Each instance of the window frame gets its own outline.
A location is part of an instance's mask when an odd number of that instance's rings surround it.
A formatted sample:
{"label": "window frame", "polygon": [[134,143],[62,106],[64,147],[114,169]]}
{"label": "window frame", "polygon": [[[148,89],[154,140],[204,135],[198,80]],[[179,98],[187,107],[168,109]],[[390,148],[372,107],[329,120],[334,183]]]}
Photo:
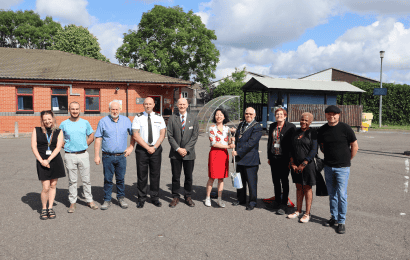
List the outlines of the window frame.
{"label": "window frame", "polygon": [[[84,91],[84,113],[93,114],[99,114],[101,110],[101,89],[99,88],[85,88]],[[86,98],[88,97],[98,97],[99,102],[98,103],[99,109],[97,110],[87,110]],[[98,90],[98,95],[92,95],[86,94],[86,90]]]}
{"label": "window frame", "polygon": [[[15,88],[16,98],[16,113],[21,114],[34,114],[34,88],[33,86],[18,86]],[[33,108],[30,110],[19,110],[18,107],[18,97],[21,96],[31,96],[32,100],[32,106]],[[24,94],[18,93],[18,89],[22,89],[20,88],[27,88],[32,89],[32,93],[30,94]]]}
{"label": "window frame", "polygon": [[[68,104],[68,89],[62,88],[58,88],[58,87],[56,88],[50,88],[51,96],[51,111],[55,114],[68,114],[69,111],[68,106],[69,102]],[[53,108],[52,100],[53,96],[66,96],[67,98],[67,110],[62,110],[54,111]],[[66,91],[66,94],[53,94],[53,89],[62,89]]]}
{"label": "window frame", "polygon": [[[181,97],[184,98],[188,99],[189,95],[188,91],[181,91]],[[186,94],[186,97],[183,95]]]}

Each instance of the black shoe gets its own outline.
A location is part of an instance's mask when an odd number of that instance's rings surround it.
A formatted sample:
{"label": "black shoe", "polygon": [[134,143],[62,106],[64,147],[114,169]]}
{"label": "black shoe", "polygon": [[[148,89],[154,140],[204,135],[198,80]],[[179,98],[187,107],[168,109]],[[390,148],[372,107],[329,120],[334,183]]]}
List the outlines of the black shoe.
{"label": "black shoe", "polygon": [[254,209],[254,206],[251,204],[249,204],[246,208],[246,210],[250,211]]}
{"label": "black shoe", "polygon": [[285,215],[287,211],[287,205],[280,205],[279,208],[276,213],[279,215]]}
{"label": "black shoe", "polygon": [[279,204],[275,201],[272,202],[267,204],[265,204],[265,208],[268,209],[273,210],[277,210],[279,208]]}
{"label": "black shoe", "polygon": [[162,205],[162,204],[159,200],[155,200],[151,202],[153,203],[152,204],[156,206],[157,207],[161,207]]}
{"label": "black shoe", "polygon": [[144,206],[145,201],[138,201],[137,206],[137,208],[143,208]]}
{"label": "black shoe", "polygon": [[232,203],[232,206],[245,205],[245,203],[241,203],[238,201],[236,201]]}
{"label": "black shoe", "polygon": [[344,234],[345,232],[345,224],[338,224],[337,232],[340,234]]}
{"label": "black shoe", "polygon": [[336,225],[337,224],[336,221],[332,216],[331,219],[323,223],[324,226],[328,227],[332,227]]}

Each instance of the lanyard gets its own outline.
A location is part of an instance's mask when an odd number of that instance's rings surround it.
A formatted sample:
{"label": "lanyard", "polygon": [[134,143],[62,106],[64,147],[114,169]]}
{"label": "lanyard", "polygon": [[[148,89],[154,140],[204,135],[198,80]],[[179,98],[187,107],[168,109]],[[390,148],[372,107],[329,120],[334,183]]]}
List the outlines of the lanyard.
{"label": "lanyard", "polygon": [[48,150],[50,150],[51,141],[54,131],[49,135],[51,136],[48,136],[47,132],[46,134],[48,145]]}
{"label": "lanyard", "polygon": [[280,134],[283,128],[284,127],[280,128],[277,126],[277,130],[276,128],[277,134],[277,138],[275,139],[279,139]]}

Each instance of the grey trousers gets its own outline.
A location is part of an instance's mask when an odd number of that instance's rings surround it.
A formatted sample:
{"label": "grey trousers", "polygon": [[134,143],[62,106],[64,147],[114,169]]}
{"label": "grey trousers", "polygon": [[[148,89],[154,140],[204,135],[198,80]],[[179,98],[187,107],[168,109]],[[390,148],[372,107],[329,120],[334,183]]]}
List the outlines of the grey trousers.
{"label": "grey trousers", "polygon": [[76,203],[77,199],[77,184],[78,172],[81,176],[83,187],[84,195],[87,202],[92,202],[93,198],[91,193],[90,170],[89,154],[86,150],[86,152],[82,154],[70,154],[66,153],[64,159],[68,177],[69,179],[69,185],[68,189],[69,193],[69,200],[71,204]]}

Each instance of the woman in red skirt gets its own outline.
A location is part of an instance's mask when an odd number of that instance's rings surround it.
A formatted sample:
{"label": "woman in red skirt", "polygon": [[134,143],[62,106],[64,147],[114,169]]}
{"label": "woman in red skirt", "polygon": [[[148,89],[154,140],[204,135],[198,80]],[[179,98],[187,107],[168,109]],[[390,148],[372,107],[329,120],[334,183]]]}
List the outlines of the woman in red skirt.
{"label": "woman in red skirt", "polygon": [[229,121],[227,113],[223,109],[219,108],[215,112],[213,118],[214,125],[209,128],[209,137],[211,148],[209,155],[208,167],[209,179],[207,183],[205,205],[209,207],[211,206],[210,194],[212,189],[213,184],[215,179],[218,179],[218,206],[223,208],[226,205],[222,202],[222,198],[223,184],[224,178],[228,178],[229,166],[229,157],[227,149],[231,149],[235,147],[234,142],[234,137],[229,138],[229,127],[225,125]]}

